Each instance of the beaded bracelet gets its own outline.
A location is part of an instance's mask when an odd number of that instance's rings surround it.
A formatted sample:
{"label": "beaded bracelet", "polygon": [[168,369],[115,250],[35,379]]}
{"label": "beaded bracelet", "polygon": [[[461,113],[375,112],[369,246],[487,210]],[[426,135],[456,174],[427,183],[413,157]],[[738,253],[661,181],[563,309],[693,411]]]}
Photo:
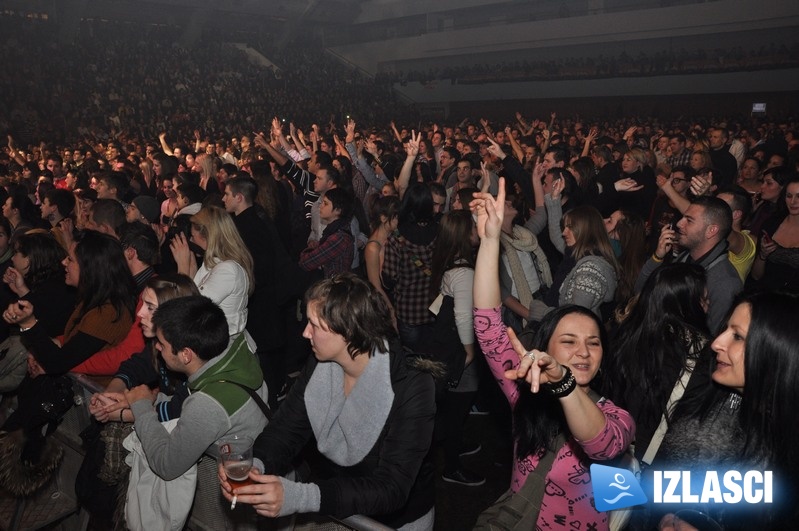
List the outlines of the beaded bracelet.
{"label": "beaded bracelet", "polygon": [[541,388],[556,398],[560,398],[569,395],[576,387],[576,380],[570,369],[564,366],[564,374],[562,379],[556,383],[546,383],[541,385]]}

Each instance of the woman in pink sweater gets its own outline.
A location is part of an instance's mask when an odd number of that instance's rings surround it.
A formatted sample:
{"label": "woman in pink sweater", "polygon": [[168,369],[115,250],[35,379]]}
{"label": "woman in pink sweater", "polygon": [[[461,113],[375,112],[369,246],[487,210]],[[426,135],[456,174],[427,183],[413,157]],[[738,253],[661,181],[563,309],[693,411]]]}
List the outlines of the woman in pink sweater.
{"label": "woman in pink sweater", "polygon": [[563,306],[546,316],[531,343],[534,350],[527,350],[501,321],[499,277],[498,271],[501,226],[504,215],[504,183],[501,179],[497,199],[485,193],[477,194],[470,207],[477,217],[477,225],[481,243],[476,265],[474,282],[475,328],[478,341],[492,371],[513,410],[515,457],[511,489],[517,491],[561,432],[567,441],[556,449],[555,463],[546,475],[547,487],[537,522],[538,529],[608,528],[608,516],[595,510],[589,471],[590,462],[613,459],[624,452],[634,437],[634,422],[628,412],[603,399],[596,401],[588,395],[589,385],[600,368],[605,343],[604,330],[596,317],[590,310],[577,306]]}

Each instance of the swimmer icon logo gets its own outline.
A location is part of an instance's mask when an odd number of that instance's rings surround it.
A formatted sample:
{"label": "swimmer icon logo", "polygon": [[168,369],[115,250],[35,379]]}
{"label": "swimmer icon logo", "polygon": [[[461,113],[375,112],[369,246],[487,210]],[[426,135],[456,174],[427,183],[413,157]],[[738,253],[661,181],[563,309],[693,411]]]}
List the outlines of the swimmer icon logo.
{"label": "swimmer icon logo", "polygon": [[590,473],[596,509],[603,512],[625,508],[646,503],[647,497],[633,473],[627,469],[611,467],[597,464],[591,464]]}

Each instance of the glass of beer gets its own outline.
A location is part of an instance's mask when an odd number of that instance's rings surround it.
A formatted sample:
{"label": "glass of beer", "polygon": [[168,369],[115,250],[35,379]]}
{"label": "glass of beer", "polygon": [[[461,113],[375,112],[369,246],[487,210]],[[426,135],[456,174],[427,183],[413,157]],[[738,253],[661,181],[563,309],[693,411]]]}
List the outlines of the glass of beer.
{"label": "glass of beer", "polygon": [[219,452],[219,458],[223,466],[226,476],[233,489],[252,484],[254,483],[249,477],[249,473],[252,468],[253,462],[253,454],[252,450],[253,442],[252,438],[244,436],[230,436],[219,440],[217,444]]}

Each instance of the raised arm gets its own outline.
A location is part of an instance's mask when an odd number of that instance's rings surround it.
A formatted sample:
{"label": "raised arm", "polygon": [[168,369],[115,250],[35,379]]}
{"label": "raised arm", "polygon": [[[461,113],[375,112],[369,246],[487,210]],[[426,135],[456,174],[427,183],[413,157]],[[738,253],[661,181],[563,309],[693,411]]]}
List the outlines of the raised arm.
{"label": "raised arm", "polygon": [[558,178],[553,181],[553,188],[550,196],[545,198],[548,220],[549,236],[552,243],[560,253],[565,253],[565,242],[560,227],[560,223],[562,216],[562,211],[561,194],[565,184],[562,178]]}
{"label": "raised arm", "polygon": [[289,161],[288,157],[278,150],[274,148],[266,138],[264,133],[254,133],[253,141],[257,147],[265,149],[278,165],[283,166]]}
{"label": "raised arm", "polygon": [[396,139],[402,144],[403,140],[398,130],[394,121],[392,120],[390,124],[392,130]]}
{"label": "raised arm", "polygon": [[201,146],[202,148],[201,140],[201,136],[199,130],[194,130],[195,143],[194,150],[195,153],[201,153]]}
{"label": "raised arm", "polygon": [[164,153],[169,156],[173,156],[174,152],[166,141],[166,132],[161,132],[159,135],[159,141],[161,146]]}
{"label": "raised arm", "polygon": [[516,112],[515,115],[518,124],[519,124],[521,132],[528,132],[524,134],[529,134],[530,127],[526,122],[520,112]]}
{"label": "raised arm", "polygon": [[507,140],[508,139],[517,160],[521,162],[524,158],[524,152],[521,147],[517,140],[513,137],[511,128],[506,126],[505,131]]}
{"label": "raised arm", "polygon": [[25,166],[26,161],[22,154],[16,149],[14,145],[14,141],[12,135],[7,135],[8,143],[8,153],[11,158],[21,166]]}
{"label": "raised arm", "polygon": [[596,127],[592,127],[587,136],[586,135],[581,157],[585,157],[589,156],[591,146],[598,135],[598,131]]}
{"label": "raised arm", "polygon": [[505,185],[504,178],[499,179],[499,191],[496,199],[486,192],[474,193],[474,199],[470,204],[470,208],[473,214],[477,216],[477,227],[480,245],[476,262],[473,293],[475,309],[492,309],[498,307],[501,301],[499,278],[499,261],[501,228],[504,217],[505,195]]}
{"label": "raised arm", "polygon": [[402,198],[409,185],[412,175],[415,163],[419,150],[419,144],[421,137],[421,132],[417,134],[414,130],[411,133],[411,138],[405,146],[406,154],[406,159],[399,174],[396,185],[397,187],[399,197]]}
{"label": "raised arm", "polygon": [[494,133],[489,123],[486,119],[482,118],[481,117],[480,122],[486,134],[489,139],[494,139]]}
{"label": "raised arm", "polygon": [[346,145],[340,138],[336,133],[333,137],[336,145],[339,149],[342,155],[350,160],[350,162],[354,162],[352,154],[349,151]]}
{"label": "raised arm", "polygon": [[690,205],[690,200],[680,194],[673,188],[671,176],[658,175],[656,179],[656,183],[675,207],[682,213],[684,213]]}
{"label": "raised arm", "polygon": [[288,156],[296,162],[302,159],[299,153],[288,141],[283,133],[282,126],[280,119],[275,116],[272,121],[272,134],[279,141],[281,146]]}

